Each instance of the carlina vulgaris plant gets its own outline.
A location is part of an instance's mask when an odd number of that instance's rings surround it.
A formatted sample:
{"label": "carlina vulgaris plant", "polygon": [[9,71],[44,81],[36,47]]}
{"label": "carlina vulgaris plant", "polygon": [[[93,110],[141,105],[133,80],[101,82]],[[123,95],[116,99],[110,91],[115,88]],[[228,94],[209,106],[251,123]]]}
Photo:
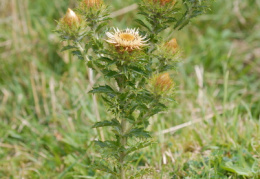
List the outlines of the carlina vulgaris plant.
{"label": "carlina vulgaris plant", "polygon": [[[62,39],[70,42],[70,45],[64,47],[63,50],[69,50],[80,59],[84,59],[91,71],[88,75],[93,77],[93,72],[102,74],[104,81],[102,85],[94,85],[90,93],[100,95],[107,107],[108,112],[107,119],[95,123],[92,128],[97,128],[110,127],[112,135],[108,137],[104,138],[100,135],[101,140],[94,141],[100,150],[100,158],[95,158],[93,163],[89,168],[109,173],[112,178],[129,179],[139,178],[145,176],[151,176],[155,177],[157,173],[154,168],[135,168],[132,166],[137,151],[154,143],[150,133],[146,129],[149,124],[149,118],[163,111],[167,111],[167,100],[172,96],[175,86],[171,74],[175,68],[179,58],[180,50],[176,39],[164,40],[162,34],[165,29],[170,28],[181,30],[188,23],[191,18],[195,17],[197,12],[204,12],[206,0],[184,0],[180,1],[172,0],[143,0],[139,6],[139,13],[144,16],[144,20],[137,19],[136,21],[140,26],[140,30],[135,28],[128,28],[124,30],[119,30],[118,28],[110,29],[108,26],[109,17],[108,8],[99,0],[81,0],[76,11],[79,15],[70,10],[67,13],[59,22],[57,31]],[[106,33],[102,33],[105,29]]]}

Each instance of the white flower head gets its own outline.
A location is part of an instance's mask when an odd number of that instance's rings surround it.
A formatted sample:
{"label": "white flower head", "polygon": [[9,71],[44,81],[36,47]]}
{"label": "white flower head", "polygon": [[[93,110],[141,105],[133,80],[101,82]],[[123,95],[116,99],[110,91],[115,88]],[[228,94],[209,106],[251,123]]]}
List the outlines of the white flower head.
{"label": "white flower head", "polygon": [[142,47],[148,45],[145,43],[149,40],[145,40],[146,38],[146,36],[143,37],[139,35],[139,33],[138,29],[131,29],[127,28],[126,30],[120,30],[117,28],[115,29],[114,27],[114,32],[106,32],[106,34],[109,39],[107,40],[106,41],[111,44],[115,45],[117,47],[123,47],[123,49],[127,51],[131,51],[136,49],[140,49]]}

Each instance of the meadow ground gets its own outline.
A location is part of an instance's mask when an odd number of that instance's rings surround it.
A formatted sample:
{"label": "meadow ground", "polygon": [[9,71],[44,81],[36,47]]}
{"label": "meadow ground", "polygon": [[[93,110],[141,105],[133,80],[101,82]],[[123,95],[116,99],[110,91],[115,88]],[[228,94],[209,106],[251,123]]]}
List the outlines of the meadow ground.
{"label": "meadow ground", "polygon": [[[176,102],[170,103],[170,110],[151,119],[149,130],[154,132],[154,138],[157,143],[151,147],[141,150],[137,156],[134,165],[141,168],[149,166],[157,170],[159,178],[260,178],[260,58],[260,0],[254,0],[216,0],[210,12],[195,19],[182,32],[173,32],[183,51],[182,58],[174,79],[177,85],[176,96]],[[69,54],[60,52],[61,48],[58,37],[53,31],[59,18],[66,12],[66,8],[74,6],[75,0],[0,0],[0,161],[0,178],[109,178],[109,175],[91,170],[87,168],[97,153],[92,141],[98,137],[97,132],[91,128],[96,119],[91,95],[87,94],[88,86],[88,81],[85,63],[73,57]],[[110,25],[122,28],[138,25],[132,20],[137,11],[132,11],[126,14],[114,17]],[[104,0],[107,4],[111,5],[112,12],[137,2],[133,0]],[[99,108],[101,119],[109,119],[100,99]],[[109,138],[111,131],[104,130],[105,137]],[[165,34],[172,33],[170,29]]]}

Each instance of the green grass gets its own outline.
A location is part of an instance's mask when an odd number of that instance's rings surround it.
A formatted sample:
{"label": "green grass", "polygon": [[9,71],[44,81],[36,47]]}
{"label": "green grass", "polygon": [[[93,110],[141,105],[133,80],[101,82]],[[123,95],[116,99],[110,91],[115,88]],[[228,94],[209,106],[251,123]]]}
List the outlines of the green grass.
{"label": "green grass", "polygon": [[[174,78],[177,84],[176,101],[169,104],[170,109],[168,113],[161,114],[151,119],[150,131],[154,131],[154,138],[157,143],[151,147],[140,151],[136,157],[134,164],[140,168],[150,166],[158,171],[158,175],[152,178],[260,178],[260,91],[260,50],[259,46],[260,34],[260,3],[256,0],[239,1],[241,0],[223,1],[219,0],[214,3],[211,11],[195,20],[181,32],[173,32],[183,50],[182,60]],[[96,119],[94,112],[92,98],[87,92],[89,86],[86,69],[84,62],[76,59],[67,53],[60,53],[61,46],[58,37],[52,32],[55,28],[55,21],[61,17],[68,6],[74,7],[73,1],[53,0],[34,0],[14,1],[2,0],[0,4],[0,142],[0,178],[110,178],[103,173],[92,171],[87,167],[93,160],[98,153],[92,142],[99,134],[91,128]],[[137,25],[132,20],[136,11],[114,18],[110,26],[129,27]],[[113,11],[136,2],[132,0],[116,0],[107,2]],[[159,132],[190,121],[195,122],[190,125],[166,134]],[[109,118],[100,99],[98,99],[101,119]],[[106,139],[112,134],[107,128],[104,132]],[[166,35],[171,33],[170,29]]]}

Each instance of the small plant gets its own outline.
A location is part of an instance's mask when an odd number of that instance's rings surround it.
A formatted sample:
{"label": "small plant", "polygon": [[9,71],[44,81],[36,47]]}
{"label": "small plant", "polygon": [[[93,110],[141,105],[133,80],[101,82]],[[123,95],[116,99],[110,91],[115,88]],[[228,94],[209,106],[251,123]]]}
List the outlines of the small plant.
{"label": "small plant", "polygon": [[[95,84],[90,93],[100,95],[107,107],[109,120],[103,120],[94,124],[93,128],[97,128],[110,127],[113,135],[105,138],[105,140],[99,140],[94,142],[100,147],[102,158],[96,159],[91,168],[109,173],[114,177],[123,179],[130,178],[136,178],[151,174],[155,171],[151,169],[135,169],[131,164],[137,151],[154,143],[149,132],[145,129],[149,126],[149,118],[163,111],[167,111],[167,101],[171,100],[175,87],[171,74],[179,59],[180,50],[176,39],[171,37],[165,41],[162,32],[168,28],[180,30],[189,23],[190,19],[204,12],[207,8],[205,0],[184,0],[180,1],[172,0],[143,0],[139,6],[139,13],[143,15],[143,20],[136,19],[136,22],[140,25],[140,29],[130,28],[123,30],[116,28],[108,28],[109,17],[108,8],[101,0],[81,0],[75,12],[69,9],[66,14],[58,23],[58,32],[62,40],[68,41],[70,45],[64,47],[63,50],[69,50],[80,59],[84,59],[89,67],[89,79],[93,78],[93,72],[103,74],[103,84]],[[114,138],[109,141],[107,138]]]}

